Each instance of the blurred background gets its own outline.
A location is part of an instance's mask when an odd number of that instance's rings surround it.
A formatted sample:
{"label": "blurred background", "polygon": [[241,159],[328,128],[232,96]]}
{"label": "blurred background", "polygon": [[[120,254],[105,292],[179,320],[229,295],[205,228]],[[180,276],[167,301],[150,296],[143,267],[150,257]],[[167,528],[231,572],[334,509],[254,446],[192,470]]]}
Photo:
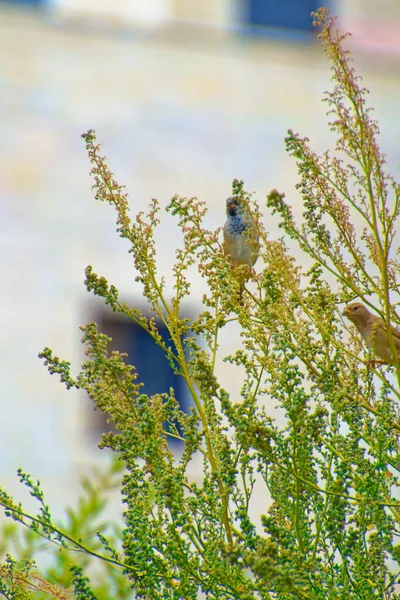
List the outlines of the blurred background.
{"label": "blurred background", "polygon": [[[36,354],[46,346],[71,363],[75,374],[83,357],[79,325],[95,320],[113,336],[116,347],[129,352],[130,360],[144,376],[148,392],[164,391],[171,383],[168,367],[138,331],[104,311],[103,306],[84,290],[84,269],[88,264],[120,289],[123,300],[146,310],[126,244],[115,232],[115,217],[110,207],[95,202],[91,189],[90,166],[80,134],[93,128],[118,182],[127,186],[133,216],[156,197],[164,207],[172,195],[195,196],[208,203],[207,227],[216,228],[225,222],[225,198],[230,195],[232,178],[240,178],[263,206],[265,196],[273,187],[286,194],[296,214],[302,213],[295,186],[297,181],[296,164],[286,155],[284,139],[288,127],[308,137],[318,153],[333,145],[321,96],[330,86],[329,67],[311,29],[310,12],[319,6],[315,0],[64,0],[0,1],[0,264],[1,274],[0,447],[1,483],[21,497],[15,471],[19,466],[41,480],[49,503],[61,507],[75,495],[80,475],[108,455],[96,448],[104,423],[81,392],[67,392],[55,377],[50,377]],[[329,9],[338,16],[341,28],[353,34],[349,44],[380,124],[382,146],[395,177],[400,163],[400,123],[398,113],[400,90],[400,8],[399,0],[329,0]],[[159,229],[159,271],[169,277],[178,233],[168,218]],[[219,370],[220,382],[239,400],[241,374],[225,363]],[[189,317],[201,310],[202,280],[197,279],[185,308]],[[221,338],[221,356],[231,351],[237,340],[237,330],[227,328]],[[281,235],[274,222],[265,221],[272,237]],[[184,388],[178,392],[183,406],[187,401]]]}

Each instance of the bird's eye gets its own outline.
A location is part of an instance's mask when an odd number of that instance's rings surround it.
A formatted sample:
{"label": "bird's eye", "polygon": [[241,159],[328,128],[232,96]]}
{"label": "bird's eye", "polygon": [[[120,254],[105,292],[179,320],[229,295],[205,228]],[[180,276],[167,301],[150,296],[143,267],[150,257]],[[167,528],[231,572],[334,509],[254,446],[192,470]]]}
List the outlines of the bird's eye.
{"label": "bird's eye", "polygon": [[357,306],[353,307],[353,311],[357,311],[359,308],[360,307]]}

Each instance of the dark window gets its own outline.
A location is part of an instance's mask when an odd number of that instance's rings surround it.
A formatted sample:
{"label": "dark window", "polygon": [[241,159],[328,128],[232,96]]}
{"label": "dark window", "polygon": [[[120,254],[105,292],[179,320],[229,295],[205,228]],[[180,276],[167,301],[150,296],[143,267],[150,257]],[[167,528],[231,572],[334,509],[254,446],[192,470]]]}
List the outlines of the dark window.
{"label": "dark window", "polygon": [[[145,384],[140,390],[150,396],[159,393],[168,393],[170,388],[174,389],[176,398],[184,412],[188,413],[191,405],[190,395],[185,380],[173,372],[163,351],[143,329],[122,315],[104,311],[96,320],[98,324],[99,331],[108,335],[112,340],[109,345],[109,351],[116,350],[127,353],[126,362],[134,366],[139,374],[138,381]],[[90,425],[95,430],[96,436],[101,432],[109,431],[113,428],[106,422],[106,417],[102,412],[91,412]],[[166,345],[173,346],[168,331],[162,323],[156,321],[160,333]],[[175,450],[183,450],[183,442],[168,436],[169,446]]]}
{"label": "dark window", "polygon": [[[282,30],[289,30],[301,32],[309,32],[313,31],[311,12],[315,11],[321,4],[320,0],[247,0],[246,5],[246,15],[245,19],[248,24],[263,27],[278,28]],[[328,3],[324,2],[324,6]]]}

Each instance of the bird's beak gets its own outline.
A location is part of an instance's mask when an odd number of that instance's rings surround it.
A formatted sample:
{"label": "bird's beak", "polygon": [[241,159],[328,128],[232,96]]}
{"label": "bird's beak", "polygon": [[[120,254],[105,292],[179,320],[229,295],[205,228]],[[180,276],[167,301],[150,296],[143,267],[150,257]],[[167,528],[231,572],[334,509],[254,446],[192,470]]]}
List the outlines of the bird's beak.
{"label": "bird's beak", "polygon": [[342,314],[344,316],[348,316],[349,312],[350,312],[349,307],[346,306],[343,311]]}

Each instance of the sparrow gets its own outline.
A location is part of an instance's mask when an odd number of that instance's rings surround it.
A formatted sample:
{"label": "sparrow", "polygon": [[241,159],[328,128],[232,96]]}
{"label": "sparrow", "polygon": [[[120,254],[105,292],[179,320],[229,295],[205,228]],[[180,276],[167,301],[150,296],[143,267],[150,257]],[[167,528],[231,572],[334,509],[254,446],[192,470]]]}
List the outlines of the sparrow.
{"label": "sparrow", "polygon": [[233,196],[226,199],[226,211],[227,219],[224,225],[223,233],[224,241],[223,249],[230,262],[233,266],[244,265],[248,265],[248,272],[243,274],[244,281],[241,282],[240,291],[240,300],[243,292],[244,285],[250,274],[250,270],[254,265],[257,260],[259,253],[259,237],[256,225],[254,221],[248,213],[245,213],[244,209],[237,198]]}
{"label": "sparrow", "polygon": [[[379,317],[373,314],[361,303],[356,302],[350,304],[345,307],[342,314],[350,320],[354,324],[361,335],[365,343],[382,361],[366,361],[368,367],[377,364],[395,364],[395,359],[389,344],[388,333],[388,325]],[[392,326],[390,326],[393,342],[397,353],[399,353],[398,358],[400,361],[400,332]]]}

